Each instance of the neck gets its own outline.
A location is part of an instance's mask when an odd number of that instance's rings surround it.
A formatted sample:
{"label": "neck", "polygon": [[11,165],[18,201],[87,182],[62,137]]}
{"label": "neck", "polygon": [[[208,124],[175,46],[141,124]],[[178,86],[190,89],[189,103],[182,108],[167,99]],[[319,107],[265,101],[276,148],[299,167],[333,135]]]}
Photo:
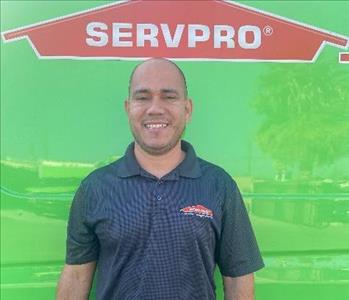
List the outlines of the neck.
{"label": "neck", "polygon": [[181,163],[185,156],[185,153],[181,149],[181,142],[179,141],[175,147],[168,152],[162,155],[152,155],[146,152],[136,143],[135,144],[134,152],[137,160],[141,167],[148,172],[158,178],[160,178],[172,171],[177,166]]}

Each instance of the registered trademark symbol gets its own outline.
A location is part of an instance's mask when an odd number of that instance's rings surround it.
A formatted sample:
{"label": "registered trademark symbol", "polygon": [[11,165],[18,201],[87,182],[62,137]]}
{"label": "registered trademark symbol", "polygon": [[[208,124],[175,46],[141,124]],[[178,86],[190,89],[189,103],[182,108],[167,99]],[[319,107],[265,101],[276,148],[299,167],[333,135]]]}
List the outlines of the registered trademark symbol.
{"label": "registered trademark symbol", "polygon": [[263,28],[263,33],[267,36],[269,36],[273,34],[273,28],[270,26],[268,25]]}

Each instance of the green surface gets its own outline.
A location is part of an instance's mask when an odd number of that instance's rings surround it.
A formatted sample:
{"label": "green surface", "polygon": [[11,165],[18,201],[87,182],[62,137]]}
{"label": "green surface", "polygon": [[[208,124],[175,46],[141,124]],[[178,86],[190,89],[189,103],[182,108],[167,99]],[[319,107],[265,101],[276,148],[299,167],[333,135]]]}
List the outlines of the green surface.
{"label": "green surface", "polygon": [[[199,155],[224,167],[237,181],[244,196],[267,267],[256,274],[256,300],[303,299],[349,299],[349,287],[349,65],[338,64],[338,49],[327,45],[315,64],[204,62],[179,62],[187,76],[189,92],[194,101],[194,116],[185,133],[185,138],[194,144]],[[131,139],[123,106],[130,70],[137,62],[111,61],[39,60],[25,39],[1,46],[1,299],[49,299],[54,297],[54,290],[64,259],[66,221],[73,194],[81,179],[92,170],[120,157]],[[244,1],[245,4],[345,35],[349,36],[349,1]],[[107,1],[1,1],[1,32],[107,3]],[[223,299],[220,275],[216,270],[217,299]]]}

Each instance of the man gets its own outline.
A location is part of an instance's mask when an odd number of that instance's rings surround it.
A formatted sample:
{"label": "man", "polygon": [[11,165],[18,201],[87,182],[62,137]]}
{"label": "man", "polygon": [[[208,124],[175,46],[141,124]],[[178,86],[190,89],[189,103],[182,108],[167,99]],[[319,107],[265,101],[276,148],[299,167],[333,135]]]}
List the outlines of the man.
{"label": "man", "polygon": [[223,276],[225,299],[253,300],[253,272],[264,266],[238,189],[234,181],[220,168],[197,157],[191,145],[180,139],[192,113],[192,101],[188,99],[185,79],[183,73],[174,63],[162,58],[155,58],[145,61],[136,67],[130,78],[129,97],[124,103],[135,142],[129,146],[124,157],[109,165],[93,172],[82,182],[72,204],[68,228],[66,264],[62,273],[57,292],[57,299],[87,299],[97,264],[97,299],[150,299],[154,300],[179,299],[198,300],[215,299],[214,269],[217,262]]}

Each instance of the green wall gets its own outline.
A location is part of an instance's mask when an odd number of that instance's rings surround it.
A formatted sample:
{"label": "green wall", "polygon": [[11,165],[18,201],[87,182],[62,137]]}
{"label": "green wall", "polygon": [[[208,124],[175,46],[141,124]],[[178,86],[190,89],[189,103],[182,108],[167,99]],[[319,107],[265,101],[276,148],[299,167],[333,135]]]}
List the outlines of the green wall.
{"label": "green wall", "polygon": [[[300,64],[289,63],[187,62],[178,62],[187,76],[189,93],[194,102],[194,115],[185,133],[185,138],[193,144],[200,156],[224,167],[238,182],[250,214],[266,265],[264,269],[256,274],[256,296],[257,300],[290,299],[345,299],[349,297],[349,92],[349,64],[338,64],[339,49],[327,45],[315,63]],[[128,77],[136,61],[91,61],[38,59],[26,39],[10,43],[1,43],[1,299],[53,299],[55,286],[64,260],[66,221],[72,197],[81,179],[92,170],[120,157],[131,140],[123,104],[127,91]],[[344,35],[349,36],[349,1],[243,1],[244,4]],[[1,32],[108,3],[108,1],[1,1]],[[218,269],[216,275],[218,284],[217,299],[223,299]]]}

